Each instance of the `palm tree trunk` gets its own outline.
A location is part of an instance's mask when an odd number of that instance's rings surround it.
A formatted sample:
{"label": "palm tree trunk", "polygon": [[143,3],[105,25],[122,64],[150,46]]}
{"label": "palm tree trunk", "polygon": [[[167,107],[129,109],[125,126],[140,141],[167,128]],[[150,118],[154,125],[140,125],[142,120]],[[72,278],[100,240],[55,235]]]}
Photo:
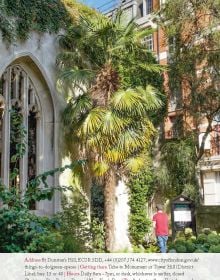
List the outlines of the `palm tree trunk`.
{"label": "palm tree trunk", "polygon": [[114,233],[115,225],[114,221],[115,207],[115,194],[116,180],[114,171],[112,169],[105,175],[104,184],[104,214],[105,234],[105,246],[107,251],[109,252],[113,251],[114,241]]}

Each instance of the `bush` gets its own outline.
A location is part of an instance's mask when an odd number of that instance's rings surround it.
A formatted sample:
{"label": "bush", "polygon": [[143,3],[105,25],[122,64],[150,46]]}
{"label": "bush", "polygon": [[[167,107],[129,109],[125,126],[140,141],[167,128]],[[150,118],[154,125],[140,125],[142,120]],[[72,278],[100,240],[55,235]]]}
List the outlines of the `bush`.
{"label": "bush", "polygon": [[208,234],[207,238],[207,242],[211,245],[218,245],[220,243],[220,239],[218,235],[214,233],[209,233],[211,234]]}
{"label": "bush", "polygon": [[63,252],[64,246],[62,235],[58,232],[48,232],[46,233],[37,235],[32,241],[28,247],[27,246],[27,251],[33,253],[37,252],[40,253],[58,253]]}
{"label": "bush", "polygon": [[44,217],[39,217],[31,213],[28,209],[23,206],[18,206],[16,207],[11,207],[7,208],[3,207],[0,211],[0,252],[6,253],[19,252],[62,252],[63,248],[62,238],[58,232],[55,228],[54,224],[52,219]]}
{"label": "bush", "polygon": [[91,189],[91,224],[92,244],[92,251],[98,253],[105,252],[105,240],[104,219],[104,200],[103,187],[99,185],[95,184],[94,184]]}
{"label": "bush", "polygon": [[204,233],[200,234],[199,234],[197,238],[197,243],[203,244],[204,243],[207,241],[207,235]]}
{"label": "bush", "polygon": [[64,246],[64,252],[69,253],[73,252],[76,253],[83,252],[87,252],[91,250],[91,232],[89,219],[87,211],[88,207],[88,203],[85,198],[83,194],[82,194],[77,190],[72,192],[72,196],[68,196],[68,199],[64,196],[62,200],[62,208],[63,208],[62,212],[58,213],[56,216],[60,229],[61,234],[63,238]]}
{"label": "bush", "polygon": [[210,250],[209,248],[209,252],[214,253],[220,253],[220,244],[218,245],[211,245]]}
{"label": "bush", "polygon": [[174,245],[175,243],[175,247],[178,246],[185,246],[186,241],[185,240],[185,239],[181,237],[182,238],[176,239]]}
{"label": "bush", "polygon": [[188,240],[187,242],[186,240],[186,248],[188,253],[191,253],[195,251],[196,247],[196,246],[192,241]]}
{"label": "bush", "polygon": [[104,222],[99,222],[99,220],[94,218],[93,217],[92,226],[91,224],[92,240],[92,251],[96,253],[104,252],[105,250],[105,239]]}
{"label": "bush", "polygon": [[220,235],[216,232],[209,229],[206,229],[203,233],[199,234],[197,238],[194,236],[192,236],[192,232],[188,231],[184,233],[185,238],[183,237],[177,237],[174,243],[168,243],[169,251],[174,250],[179,253],[208,253],[206,252],[219,253],[220,251]]}
{"label": "bush", "polygon": [[177,253],[186,253],[187,251],[187,250],[186,246],[182,245],[177,245],[175,246]]}

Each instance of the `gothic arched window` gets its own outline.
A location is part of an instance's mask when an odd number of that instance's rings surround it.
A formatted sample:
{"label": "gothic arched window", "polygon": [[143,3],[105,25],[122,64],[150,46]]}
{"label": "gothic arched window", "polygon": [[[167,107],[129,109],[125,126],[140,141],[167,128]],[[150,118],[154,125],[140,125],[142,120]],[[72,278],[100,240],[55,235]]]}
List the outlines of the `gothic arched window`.
{"label": "gothic arched window", "polygon": [[28,181],[34,178],[37,174],[38,167],[37,166],[38,142],[37,142],[39,131],[39,125],[40,107],[36,89],[30,77],[20,65],[13,65],[8,67],[1,77],[0,82],[0,94],[4,101],[4,113],[0,127],[0,142],[1,164],[1,176],[2,180],[5,185],[10,185],[10,172],[15,168],[15,164],[11,159],[14,155],[16,153],[17,135],[19,133],[18,128],[16,123],[13,123],[13,117],[12,112],[16,112],[19,117],[25,132],[24,134],[25,152],[23,156],[19,161],[16,166],[18,170],[18,175],[13,180],[13,185],[20,188],[21,192],[25,191],[25,188]]}

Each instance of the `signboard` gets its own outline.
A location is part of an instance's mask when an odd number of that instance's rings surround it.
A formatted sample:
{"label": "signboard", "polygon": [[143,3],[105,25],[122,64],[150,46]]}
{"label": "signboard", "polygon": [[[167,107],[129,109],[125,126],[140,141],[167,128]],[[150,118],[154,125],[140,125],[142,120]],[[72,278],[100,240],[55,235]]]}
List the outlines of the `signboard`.
{"label": "signboard", "polygon": [[195,209],[193,201],[182,195],[181,195],[172,201],[171,206],[172,229],[172,235],[173,239],[174,239],[177,232],[180,231],[184,231],[185,228],[191,228],[195,233]]}
{"label": "signboard", "polygon": [[192,211],[174,211],[174,222],[190,222],[192,221],[191,212]]}
{"label": "signboard", "polygon": [[188,204],[175,204],[174,209],[174,222],[190,222],[192,221],[192,217],[190,208]]}

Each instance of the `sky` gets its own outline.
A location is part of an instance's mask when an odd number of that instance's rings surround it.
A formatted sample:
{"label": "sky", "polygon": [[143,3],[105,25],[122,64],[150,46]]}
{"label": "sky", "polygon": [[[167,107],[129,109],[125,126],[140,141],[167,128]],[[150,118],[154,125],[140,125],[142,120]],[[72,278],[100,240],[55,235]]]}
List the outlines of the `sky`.
{"label": "sky", "polygon": [[109,9],[113,6],[117,4],[118,1],[119,3],[119,0],[81,0],[79,1],[91,7],[96,8],[100,8],[100,10],[105,10]]}

